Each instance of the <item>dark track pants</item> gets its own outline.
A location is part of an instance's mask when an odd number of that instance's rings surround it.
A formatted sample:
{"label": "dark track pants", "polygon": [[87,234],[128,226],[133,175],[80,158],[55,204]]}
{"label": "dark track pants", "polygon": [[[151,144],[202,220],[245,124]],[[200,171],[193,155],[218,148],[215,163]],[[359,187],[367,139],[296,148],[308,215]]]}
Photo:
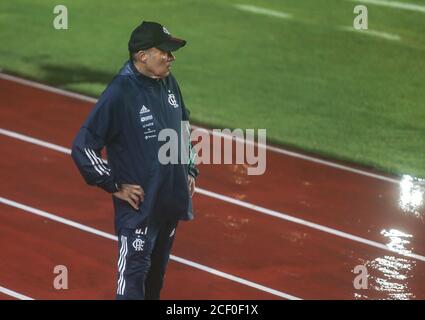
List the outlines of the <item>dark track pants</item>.
{"label": "dark track pants", "polygon": [[171,250],[172,245],[175,237],[175,233],[178,222],[175,221],[171,222],[150,222],[147,226],[140,229],[121,229],[118,235],[119,244],[118,271],[117,300],[125,300],[129,299],[136,300],[158,300],[163,285],[163,281]]}

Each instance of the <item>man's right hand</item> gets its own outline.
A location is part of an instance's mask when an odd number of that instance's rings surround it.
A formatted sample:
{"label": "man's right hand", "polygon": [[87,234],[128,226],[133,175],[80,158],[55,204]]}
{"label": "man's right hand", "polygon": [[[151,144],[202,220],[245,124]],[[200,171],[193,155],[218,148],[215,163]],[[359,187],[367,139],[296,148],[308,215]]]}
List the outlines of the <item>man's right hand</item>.
{"label": "man's right hand", "polygon": [[139,208],[139,204],[144,201],[144,191],[141,186],[137,185],[126,184],[122,184],[120,190],[117,192],[113,193],[114,196],[129,203],[134,209],[138,210]]}

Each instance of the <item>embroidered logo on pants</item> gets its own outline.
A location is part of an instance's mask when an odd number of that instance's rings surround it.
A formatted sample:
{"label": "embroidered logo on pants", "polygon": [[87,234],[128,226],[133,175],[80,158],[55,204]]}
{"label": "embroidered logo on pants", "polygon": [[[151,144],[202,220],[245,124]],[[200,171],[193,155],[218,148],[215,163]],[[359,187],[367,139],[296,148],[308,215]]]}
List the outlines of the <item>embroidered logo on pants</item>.
{"label": "embroidered logo on pants", "polygon": [[145,241],[141,239],[140,240],[139,238],[134,241],[133,240],[132,246],[134,247],[135,251],[142,251],[144,247],[144,243]]}

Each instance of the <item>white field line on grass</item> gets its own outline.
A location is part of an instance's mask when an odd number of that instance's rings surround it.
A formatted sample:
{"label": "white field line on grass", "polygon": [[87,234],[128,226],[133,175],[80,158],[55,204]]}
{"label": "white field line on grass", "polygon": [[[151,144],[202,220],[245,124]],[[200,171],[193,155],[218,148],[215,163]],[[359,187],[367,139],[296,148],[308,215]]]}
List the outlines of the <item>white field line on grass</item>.
{"label": "white field line on grass", "polygon": [[[328,227],[283,213],[269,209],[223,195],[197,187],[196,192],[212,198],[236,205],[242,207],[264,214],[315,229],[324,232],[340,237],[357,242],[394,253],[424,261],[425,261],[425,256],[412,253],[403,253],[395,251],[386,245],[381,243],[350,234],[339,230]],[[72,151],[63,147],[17,133],[0,128],[0,133],[7,136],[27,142],[33,143],[48,148],[53,147],[52,149],[63,153],[70,154]]]}
{"label": "white field line on grass", "polygon": [[399,35],[373,30],[369,29],[362,30],[358,30],[351,26],[342,26],[338,29],[345,31],[354,32],[358,34],[366,35],[371,36],[383,38],[387,40],[396,41],[400,41],[401,39]]}
{"label": "white field line on grass", "polygon": [[[259,284],[218,270],[209,267],[177,256],[171,255],[170,258],[175,261],[189,266],[231,281],[242,284],[264,292],[290,300],[303,300],[294,296]],[[6,198],[0,197],[0,203],[11,206],[36,215],[58,222],[83,231],[105,238],[116,241],[118,241],[116,236],[71,220],[59,216],[51,213],[28,206]]]}
{"label": "white field line on grass", "polygon": [[425,6],[423,5],[416,4],[396,1],[380,0],[351,0],[349,1],[376,5],[380,6],[384,6],[393,8],[407,10],[425,13]]}
{"label": "white field line on grass", "polygon": [[0,292],[9,296],[16,298],[20,300],[34,300],[34,299],[9,289],[2,286],[0,286]]}
{"label": "white field line on grass", "polygon": [[287,18],[291,18],[291,15],[287,13],[279,11],[264,8],[251,5],[242,4],[238,4],[233,6],[237,8],[238,9],[244,11],[250,12],[256,14],[268,15],[269,16],[287,19]]}
{"label": "white field line on grass", "polygon": [[[381,175],[339,164],[333,162],[302,154],[297,152],[291,151],[281,148],[266,145],[267,150],[277,153],[297,158],[327,166],[346,171],[369,177],[397,184],[401,181],[397,179],[391,178]],[[57,94],[62,95],[92,103],[96,103],[97,99],[80,94],[75,93],[43,84],[2,73],[0,71],[0,79],[11,81],[21,84]],[[232,135],[219,133],[208,129],[203,129],[208,131],[210,134],[228,139],[236,139]],[[193,128],[201,128],[196,126],[192,125]],[[243,140],[244,143],[249,144],[249,142]],[[254,142],[255,147],[259,145]],[[240,141],[239,137],[236,141]]]}

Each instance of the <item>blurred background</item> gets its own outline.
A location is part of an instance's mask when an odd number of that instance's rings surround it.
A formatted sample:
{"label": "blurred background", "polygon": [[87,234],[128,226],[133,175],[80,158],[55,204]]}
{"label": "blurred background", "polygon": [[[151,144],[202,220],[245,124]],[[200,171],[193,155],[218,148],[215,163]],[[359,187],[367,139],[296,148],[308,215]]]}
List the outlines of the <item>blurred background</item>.
{"label": "blurred background", "polygon": [[[416,9],[396,8],[357,1],[335,0],[272,0],[266,1],[244,0],[243,5],[238,1],[213,0],[145,1],[85,1],[81,0],[61,1],[68,9],[68,30],[56,30],[53,26],[55,1],[14,0],[0,2],[0,67],[5,72],[18,75],[69,90],[97,97],[128,58],[127,43],[131,31],[144,20],[161,22],[173,35],[186,39],[189,44],[176,53],[177,60],[173,71],[179,82],[194,122],[216,128],[267,128],[268,142],[373,167],[391,174],[407,174],[417,177],[425,177],[425,37],[425,10],[419,1]],[[358,4],[367,4],[369,30],[353,32],[354,8]]]}

